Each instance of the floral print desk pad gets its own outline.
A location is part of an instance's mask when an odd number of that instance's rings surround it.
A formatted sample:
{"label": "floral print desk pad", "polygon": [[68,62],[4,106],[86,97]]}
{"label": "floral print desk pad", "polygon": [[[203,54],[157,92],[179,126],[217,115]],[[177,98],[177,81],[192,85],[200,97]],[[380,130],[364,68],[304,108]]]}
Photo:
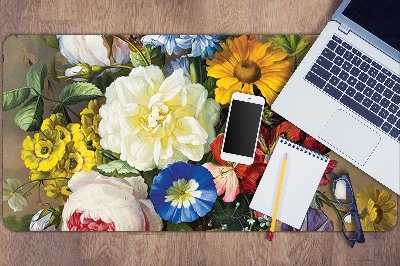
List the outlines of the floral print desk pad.
{"label": "floral print desk pad", "polygon": [[[15,231],[269,231],[271,218],[250,209],[249,204],[274,148],[275,140],[280,136],[330,157],[330,162],[321,180],[300,231],[341,231],[341,219],[348,210],[336,202],[332,192],[331,171],[337,174],[350,173],[363,231],[387,231],[395,226],[397,219],[396,195],[392,192],[332,152],[326,147],[271,110],[271,105],[317,36],[283,35],[83,35],[20,35],[10,37],[4,42],[3,87],[3,221],[6,227]],[[254,162],[250,167],[221,160],[220,153],[230,97],[234,91],[260,95],[266,99]],[[289,226],[278,221],[276,231],[295,230]]]}

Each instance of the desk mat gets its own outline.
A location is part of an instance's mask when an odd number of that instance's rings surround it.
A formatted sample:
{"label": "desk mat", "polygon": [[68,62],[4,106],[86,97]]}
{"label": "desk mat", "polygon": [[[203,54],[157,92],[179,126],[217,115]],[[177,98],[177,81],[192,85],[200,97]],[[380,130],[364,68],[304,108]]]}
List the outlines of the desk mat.
{"label": "desk mat", "polygon": [[[332,171],[339,175],[349,172],[364,231],[387,231],[394,227],[397,220],[396,194],[391,191],[344,160],[301,130],[270,110],[270,106],[317,36],[311,35],[245,35],[239,36],[221,35],[19,35],[10,37],[4,42],[3,87],[3,220],[6,227],[14,231],[205,231],[269,231],[271,218],[250,209],[249,204],[273,150],[275,140],[280,136],[330,157],[330,164],[323,175],[300,231],[341,231],[341,218],[348,210],[336,202],[332,192]],[[249,166],[227,162],[219,158],[230,96],[235,91],[261,95],[266,99],[254,163]],[[289,226],[278,222],[275,231],[294,230]],[[346,230],[354,230],[349,224]]]}

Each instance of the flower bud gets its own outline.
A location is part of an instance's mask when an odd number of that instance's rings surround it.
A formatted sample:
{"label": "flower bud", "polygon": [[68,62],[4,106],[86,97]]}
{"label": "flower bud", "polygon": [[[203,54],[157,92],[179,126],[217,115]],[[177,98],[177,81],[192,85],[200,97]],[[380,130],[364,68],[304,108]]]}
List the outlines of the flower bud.
{"label": "flower bud", "polygon": [[94,77],[96,76],[100,76],[108,67],[97,65],[90,66],[89,64],[85,63],[79,63],[73,67],[69,68],[65,70],[65,75],[66,77],[71,78],[75,81],[85,81],[90,80]]}
{"label": "flower bud", "polygon": [[33,216],[30,223],[30,231],[56,231],[56,229],[59,225],[61,221],[61,215],[62,211],[61,207],[57,207],[55,208],[50,208],[42,209]]}

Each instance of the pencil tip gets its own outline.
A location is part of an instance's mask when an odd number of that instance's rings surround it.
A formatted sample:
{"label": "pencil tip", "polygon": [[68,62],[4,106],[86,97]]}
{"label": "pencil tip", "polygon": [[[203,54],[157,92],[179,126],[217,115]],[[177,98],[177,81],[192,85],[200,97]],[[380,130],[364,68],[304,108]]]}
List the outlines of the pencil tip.
{"label": "pencil tip", "polygon": [[287,154],[286,152],[284,158],[287,159]]}

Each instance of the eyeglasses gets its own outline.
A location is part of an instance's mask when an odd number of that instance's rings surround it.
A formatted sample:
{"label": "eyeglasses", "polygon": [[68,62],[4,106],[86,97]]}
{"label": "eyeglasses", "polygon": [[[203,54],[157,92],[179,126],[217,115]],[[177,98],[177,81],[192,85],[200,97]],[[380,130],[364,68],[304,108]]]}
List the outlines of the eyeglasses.
{"label": "eyeglasses", "polygon": [[[353,189],[350,180],[349,174],[346,173],[339,177],[334,173],[332,171],[332,178],[334,179],[333,184],[333,193],[336,201],[342,205],[350,208],[350,211],[342,217],[342,232],[345,238],[348,240],[351,247],[355,247],[354,246],[356,242],[364,244],[365,240],[362,228],[358,214],[358,211],[355,198]],[[348,197],[347,196],[348,200],[346,200],[346,197],[338,199],[335,190],[337,186],[339,181],[342,181],[339,183],[345,184]],[[349,224],[344,220],[350,218],[352,222],[355,227],[355,232],[346,229],[346,223]]]}

